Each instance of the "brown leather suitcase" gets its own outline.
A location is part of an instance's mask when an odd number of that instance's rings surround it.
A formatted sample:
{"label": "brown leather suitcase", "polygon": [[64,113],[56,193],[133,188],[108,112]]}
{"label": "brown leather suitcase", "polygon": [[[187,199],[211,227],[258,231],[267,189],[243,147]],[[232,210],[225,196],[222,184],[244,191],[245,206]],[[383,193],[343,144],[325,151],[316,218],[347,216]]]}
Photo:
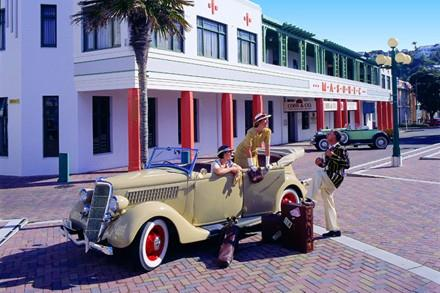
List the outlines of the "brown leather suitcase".
{"label": "brown leather suitcase", "polygon": [[234,224],[236,223],[231,222],[226,225],[224,229],[224,235],[222,243],[219,250],[218,261],[219,266],[225,268],[229,266],[233,260],[235,249],[238,243],[239,237],[239,228]]}
{"label": "brown leather suitcase", "polygon": [[271,242],[281,240],[283,226],[282,228],[282,218],[281,213],[277,213],[275,214],[268,214],[262,215],[261,227],[262,233],[262,241],[265,242]]}
{"label": "brown leather suitcase", "polygon": [[307,201],[300,204],[283,204],[282,206],[283,226],[282,241],[285,246],[296,250],[303,253],[307,253],[313,251],[314,247],[313,242],[313,211],[314,205],[313,201]]}

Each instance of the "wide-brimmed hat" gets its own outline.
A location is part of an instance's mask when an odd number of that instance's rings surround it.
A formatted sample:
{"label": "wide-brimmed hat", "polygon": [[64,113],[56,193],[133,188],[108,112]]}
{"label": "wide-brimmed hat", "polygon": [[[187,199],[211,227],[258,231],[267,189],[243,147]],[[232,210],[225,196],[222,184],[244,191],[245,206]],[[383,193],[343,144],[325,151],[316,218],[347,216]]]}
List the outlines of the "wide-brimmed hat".
{"label": "wide-brimmed hat", "polygon": [[217,156],[219,156],[224,153],[228,152],[232,152],[233,150],[233,149],[226,145],[222,145],[222,146],[218,148]]}
{"label": "wide-brimmed hat", "polygon": [[263,120],[270,118],[273,115],[271,115],[264,113],[260,113],[256,115],[254,119],[254,124],[255,124]]}

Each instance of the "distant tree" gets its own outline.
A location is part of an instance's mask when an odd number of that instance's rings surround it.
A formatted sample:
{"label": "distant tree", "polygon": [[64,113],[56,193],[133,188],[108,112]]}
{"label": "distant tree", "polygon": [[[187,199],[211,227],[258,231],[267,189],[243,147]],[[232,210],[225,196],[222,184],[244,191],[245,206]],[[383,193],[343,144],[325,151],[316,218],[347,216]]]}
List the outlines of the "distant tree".
{"label": "distant tree", "polygon": [[440,110],[440,72],[433,70],[421,69],[415,73],[410,76],[409,80],[412,85],[416,91],[417,99],[421,104],[421,108],[429,113],[431,119],[433,118],[435,113]]}

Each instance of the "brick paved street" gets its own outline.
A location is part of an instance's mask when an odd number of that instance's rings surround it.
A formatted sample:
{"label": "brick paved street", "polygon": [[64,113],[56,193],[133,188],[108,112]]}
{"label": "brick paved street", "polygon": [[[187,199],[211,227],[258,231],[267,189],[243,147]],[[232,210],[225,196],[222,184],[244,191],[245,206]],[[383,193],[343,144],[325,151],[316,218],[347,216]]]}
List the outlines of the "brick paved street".
{"label": "brick paved street", "polygon": [[[440,292],[440,285],[393,264],[330,239],[315,240],[315,251],[309,254],[299,254],[274,244],[261,244],[259,232],[242,240],[234,262],[229,269],[218,269],[215,262],[217,247],[215,240],[184,246],[170,256],[169,261],[150,273],[143,273],[134,270],[125,263],[95,252],[84,254],[83,249],[65,241],[58,232],[55,224],[44,224],[28,225],[0,247],[0,292],[58,290],[96,292],[274,292]],[[440,272],[440,253],[438,249],[440,241],[440,201],[438,195],[439,185],[421,182],[353,175],[348,176],[336,196],[336,200],[341,228],[344,235],[384,250]],[[76,201],[78,188],[92,186],[95,178],[108,174],[96,173],[72,176],[73,183],[63,187],[56,183],[56,178],[0,178],[0,219],[6,219],[26,217],[32,221],[53,220],[60,219],[66,215],[72,203]],[[419,155],[404,161],[403,168],[383,168],[366,170],[363,174],[438,182],[439,162],[432,160],[419,160]],[[360,146],[360,149],[349,148],[353,166],[384,158],[379,164],[387,163],[392,150],[372,150]],[[438,132],[410,133],[402,136],[408,143],[402,145],[402,152],[426,146],[422,138],[431,135],[433,143],[439,142],[440,128]],[[316,169],[310,162],[320,154],[307,147],[306,155],[295,163],[295,170],[299,177],[311,177]],[[315,210],[315,224],[324,227],[324,219],[320,199]]]}

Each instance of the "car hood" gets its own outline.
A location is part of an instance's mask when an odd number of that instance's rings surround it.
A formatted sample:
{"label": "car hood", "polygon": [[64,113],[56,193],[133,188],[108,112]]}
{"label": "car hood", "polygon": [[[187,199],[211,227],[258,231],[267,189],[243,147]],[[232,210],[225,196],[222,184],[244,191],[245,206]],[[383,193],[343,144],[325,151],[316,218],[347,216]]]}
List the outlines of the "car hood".
{"label": "car hood", "polygon": [[169,168],[157,168],[153,169],[149,169],[135,172],[130,172],[112,177],[106,178],[106,181],[110,182],[114,189],[124,189],[141,187],[159,185],[165,184],[176,183],[188,180],[188,176],[181,171],[175,169]]}

